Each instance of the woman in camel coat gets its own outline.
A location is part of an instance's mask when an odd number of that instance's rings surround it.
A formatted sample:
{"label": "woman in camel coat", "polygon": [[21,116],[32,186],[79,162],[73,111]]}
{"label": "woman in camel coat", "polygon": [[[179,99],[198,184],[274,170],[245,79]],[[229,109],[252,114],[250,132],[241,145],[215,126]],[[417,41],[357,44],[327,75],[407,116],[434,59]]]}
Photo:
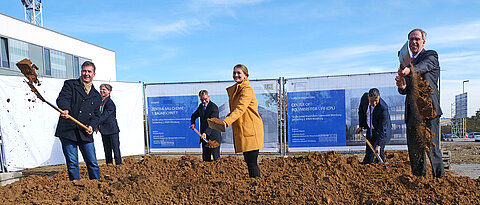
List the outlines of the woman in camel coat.
{"label": "woman in camel coat", "polygon": [[250,177],[260,177],[260,172],[257,161],[259,152],[259,149],[264,148],[264,134],[263,123],[258,111],[258,105],[253,88],[250,85],[248,78],[248,70],[243,64],[239,64],[234,67],[233,78],[236,84],[227,88],[229,99],[230,112],[223,121],[226,126],[232,126],[235,150],[236,153],[243,152],[244,158],[247,164]]}

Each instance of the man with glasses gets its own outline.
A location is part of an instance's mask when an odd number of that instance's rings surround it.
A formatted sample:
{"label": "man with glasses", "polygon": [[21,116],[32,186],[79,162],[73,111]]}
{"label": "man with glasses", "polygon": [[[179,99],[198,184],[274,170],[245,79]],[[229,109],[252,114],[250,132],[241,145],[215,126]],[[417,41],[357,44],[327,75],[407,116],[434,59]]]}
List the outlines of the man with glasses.
{"label": "man with glasses", "polygon": [[[430,149],[428,152],[428,156],[430,160],[434,177],[441,177],[445,175],[439,140],[440,136],[439,127],[439,119],[442,114],[440,106],[438,83],[440,74],[440,70],[437,51],[431,50],[425,50],[424,47],[426,40],[426,32],[419,28],[411,30],[408,36],[409,41],[408,43],[410,50],[412,53],[412,63],[415,71],[419,73],[423,79],[429,82],[429,87],[433,89],[433,93],[428,97],[431,99],[436,115],[433,119],[425,120],[426,126],[434,133],[428,146]],[[406,95],[405,121],[407,125],[407,144],[409,152],[409,157],[413,175],[418,176],[426,176],[427,169],[426,162],[426,155],[424,151],[418,152],[414,150],[425,150],[420,146],[425,146],[415,142],[415,136],[411,136],[414,128],[412,122],[416,120],[412,118],[416,115],[413,114],[414,110],[408,102],[412,102],[413,85],[412,80],[411,69],[409,66],[403,69],[399,67],[398,71],[398,75],[395,80],[400,94]]]}
{"label": "man with glasses", "polygon": [[203,161],[212,161],[212,155],[215,162],[220,156],[220,146],[215,148],[211,148],[207,147],[207,143],[202,139],[210,140],[214,140],[221,144],[221,134],[220,132],[209,127],[207,120],[209,118],[219,118],[219,112],[218,108],[216,104],[210,101],[209,94],[207,90],[201,90],[199,93],[199,98],[201,102],[198,107],[196,111],[191,115],[191,124],[190,129],[194,129],[196,128],[195,124],[195,120],[200,116],[200,129],[201,137],[200,141],[202,145],[202,157]]}

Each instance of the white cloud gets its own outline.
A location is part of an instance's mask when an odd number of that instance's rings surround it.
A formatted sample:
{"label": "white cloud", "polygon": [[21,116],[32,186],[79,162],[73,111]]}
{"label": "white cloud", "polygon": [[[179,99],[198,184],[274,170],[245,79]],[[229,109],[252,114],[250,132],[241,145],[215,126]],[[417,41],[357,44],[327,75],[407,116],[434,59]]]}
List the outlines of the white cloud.
{"label": "white cloud", "polygon": [[[394,71],[395,66],[389,66],[396,63],[396,61],[385,63],[375,61],[378,55],[382,55],[386,53],[390,52],[392,56],[396,55],[397,50],[401,47],[401,44],[381,45],[370,45],[334,48],[322,49],[312,51],[304,53],[294,54],[289,57],[281,57],[278,59],[269,60],[258,63],[258,67],[262,68],[262,77],[271,76],[272,72],[280,76],[289,77],[302,77],[309,76],[330,75],[362,73],[377,72],[385,72]],[[391,59],[396,59],[395,57]]]}
{"label": "white cloud", "polygon": [[428,30],[427,37],[427,43],[433,45],[436,47],[452,47],[452,46],[456,47],[460,44],[470,44],[474,43],[479,44],[480,36],[480,21],[471,21],[473,22],[464,23],[456,25],[450,25],[432,28]]}
{"label": "white cloud", "polygon": [[196,5],[221,5],[227,7],[231,7],[240,5],[253,4],[264,2],[266,0],[193,0],[192,3]]}

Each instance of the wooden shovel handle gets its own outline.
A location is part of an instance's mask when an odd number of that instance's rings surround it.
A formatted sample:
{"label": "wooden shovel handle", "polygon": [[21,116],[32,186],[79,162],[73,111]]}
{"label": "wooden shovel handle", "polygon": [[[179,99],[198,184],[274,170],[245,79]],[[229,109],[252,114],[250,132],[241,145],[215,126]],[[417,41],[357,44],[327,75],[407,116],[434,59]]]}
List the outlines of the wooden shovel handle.
{"label": "wooden shovel handle", "polygon": [[[68,119],[72,120],[74,122],[86,130],[90,129],[89,128],[71,116],[69,115]],[[56,106],[45,100],[43,101],[62,114],[65,114],[65,111],[62,110]]]}
{"label": "wooden shovel handle", "polygon": [[[372,145],[369,141],[363,134],[361,131],[360,134],[364,139],[368,145],[371,149],[374,154],[375,152],[375,151]],[[382,163],[384,162],[381,158],[378,153],[376,154],[375,154],[378,160]]]}
{"label": "wooden shovel handle", "polygon": [[193,128],[196,133],[200,136],[202,136],[200,132],[195,128]]}
{"label": "wooden shovel handle", "polygon": [[[71,120],[86,130],[90,129],[83,124],[71,116],[69,114],[68,119],[69,119]],[[64,111],[60,109],[59,110],[63,115],[64,113]]]}
{"label": "wooden shovel handle", "polygon": [[[203,135],[195,128],[192,129],[201,137]],[[202,140],[207,143],[208,143],[208,140],[205,138],[201,138],[201,140]]]}

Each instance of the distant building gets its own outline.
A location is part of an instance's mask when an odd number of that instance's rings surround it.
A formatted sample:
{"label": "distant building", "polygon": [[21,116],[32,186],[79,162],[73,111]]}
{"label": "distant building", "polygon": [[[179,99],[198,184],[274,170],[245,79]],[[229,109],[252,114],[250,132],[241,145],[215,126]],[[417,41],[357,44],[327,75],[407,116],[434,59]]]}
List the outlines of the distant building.
{"label": "distant building", "polygon": [[22,59],[27,58],[40,68],[36,73],[41,77],[64,78],[78,78],[80,74],[80,67],[82,63],[88,60],[94,62],[97,68],[95,80],[116,81],[115,56],[115,52],[111,50],[59,33],[52,30],[29,23],[0,13],[0,75],[21,75],[15,64]]}
{"label": "distant building", "polygon": [[443,126],[451,125],[451,118],[441,118],[440,121],[440,125]]}

